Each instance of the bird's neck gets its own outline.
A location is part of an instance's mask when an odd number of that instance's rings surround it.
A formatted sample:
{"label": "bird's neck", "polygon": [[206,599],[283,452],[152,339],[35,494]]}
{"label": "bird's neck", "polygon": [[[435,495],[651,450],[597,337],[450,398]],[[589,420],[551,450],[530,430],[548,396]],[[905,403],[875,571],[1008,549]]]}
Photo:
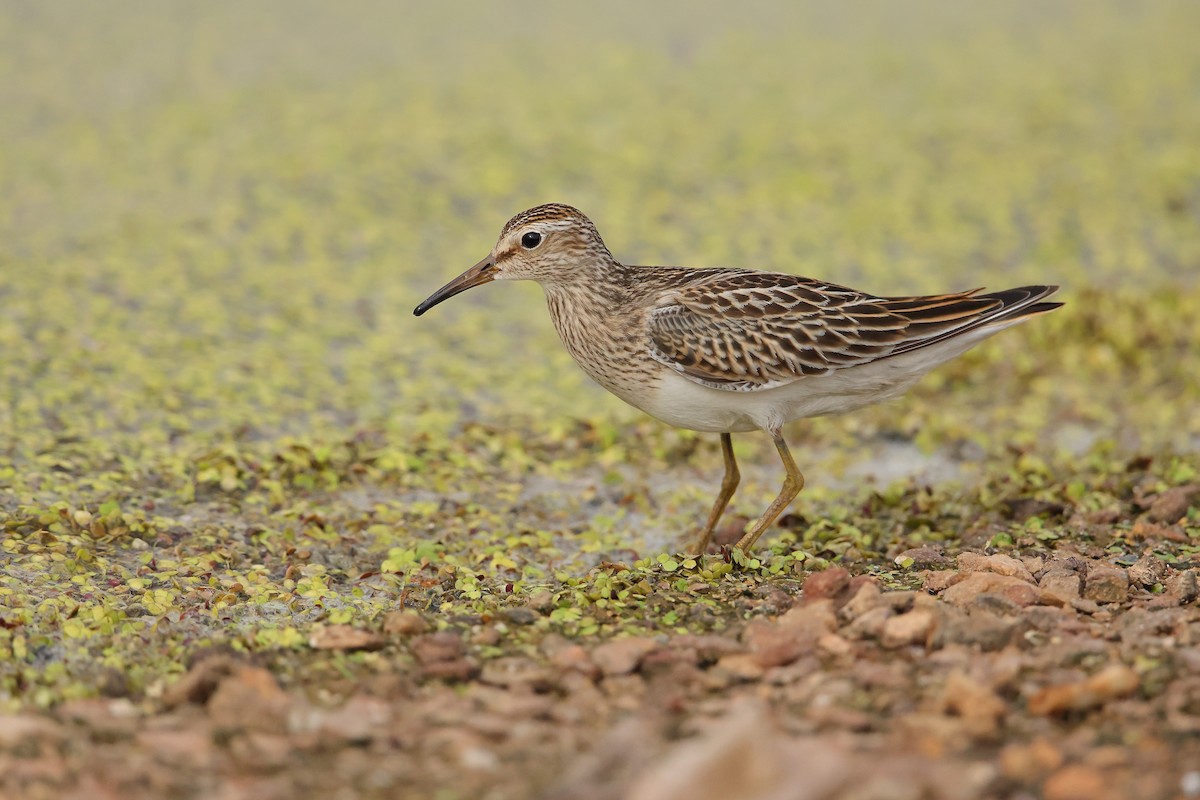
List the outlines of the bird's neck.
{"label": "bird's neck", "polygon": [[645,312],[633,298],[623,273],[614,272],[606,280],[554,283],[543,284],[553,324],[566,349],[586,373],[608,390],[631,403],[646,379],[629,368],[629,364],[640,364],[640,355],[646,346],[640,315]]}

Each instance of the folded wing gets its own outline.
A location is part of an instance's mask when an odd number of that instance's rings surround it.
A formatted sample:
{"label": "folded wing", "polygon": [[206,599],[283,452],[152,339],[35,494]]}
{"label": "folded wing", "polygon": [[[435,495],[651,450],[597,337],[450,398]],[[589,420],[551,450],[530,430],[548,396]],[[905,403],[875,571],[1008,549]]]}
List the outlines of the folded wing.
{"label": "folded wing", "polygon": [[650,313],[650,350],[653,357],[694,381],[717,388],[738,391],[761,390],[894,356],[990,325],[1053,308],[1060,304],[1036,303],[1058,287],[1030,286],[983,295],[977,290],[942,295],[884,298],[797,276],[738,270],[716,270],[662,297]]}

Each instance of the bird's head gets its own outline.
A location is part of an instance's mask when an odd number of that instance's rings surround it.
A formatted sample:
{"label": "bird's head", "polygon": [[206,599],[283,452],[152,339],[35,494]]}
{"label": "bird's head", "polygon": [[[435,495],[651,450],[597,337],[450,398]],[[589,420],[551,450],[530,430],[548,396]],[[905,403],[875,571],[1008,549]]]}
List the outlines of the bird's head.
{"label": "bird's head", "polygon": [[545,285],[568,283],[585,277],[594,266],[615,263],[592,222],[579,210],[563,204],[546,204],[532,208],[513,217],[504,227],[490,254],[427,298],[413,311],[417,317],[443,301],[470,288],[496,280],[533,280]]}

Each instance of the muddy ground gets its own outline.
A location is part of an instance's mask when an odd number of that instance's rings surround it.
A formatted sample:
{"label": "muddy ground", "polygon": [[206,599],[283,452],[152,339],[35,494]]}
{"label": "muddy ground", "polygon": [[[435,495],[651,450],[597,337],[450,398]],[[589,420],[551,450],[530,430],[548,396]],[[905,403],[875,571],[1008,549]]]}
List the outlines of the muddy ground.
{"label": "muddy ground", "polygon": [[[980,520],[970,535],[978,541],[1011,527],[1011,518],[1058,520],[1067,535],[1049,538],[1030,532],[1006,547],[915,546],[885,561],[765,577],[749,566],[720,575],[729,552],[635,571],[607,562],[596,569],[613,598],[628,589],[644,600],[645,618],[614,638],[564,634],[549,623],[568,592],[539,591],[487,614],[446,617],[424,603],[386,613],[373,625],[318,624],[309,631],[306,651],[248,655],[225,646],[188,652],[187,672],[148,704],[131,702],[116,677],[95,697],[64,702],[45,712],[0,717],[0,782],[8,796],[59,798],[203,797],[722,798],[1174,798],[1200,795],[1200,563],[1177,556],[1179,545],[1195,535],[1200,483],[1155,490],[1147,478],[1115,509],[1082,514],[1036,502],[1010,504],[1005,519]],[[357,654],[345,675],[303,667],[331,653]],[[439,591],[439,569],[429,569],[424,591]],[[662,625],[664,608],[679,616],[678,630]]]}

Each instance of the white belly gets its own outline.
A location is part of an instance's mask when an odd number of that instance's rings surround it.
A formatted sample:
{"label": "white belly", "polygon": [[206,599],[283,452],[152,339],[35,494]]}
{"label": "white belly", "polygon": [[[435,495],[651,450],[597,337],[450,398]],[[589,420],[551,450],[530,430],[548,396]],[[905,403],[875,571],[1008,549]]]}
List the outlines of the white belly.
{"label": "white belly", "polygon": [[756,430],[777,430],[785,423],[792,420],[847,412],[901,395],[933,368],[959,355],[998,329],[986,329],[903,355],[833,372],[829,375],[801,377],[792,383],[765,390],[733,391],[712,388],[695,382],[663,365],[656,386],[636,397],[620,396],[628,402],[656,418],[677,427],[706,432],[742,432]]}

